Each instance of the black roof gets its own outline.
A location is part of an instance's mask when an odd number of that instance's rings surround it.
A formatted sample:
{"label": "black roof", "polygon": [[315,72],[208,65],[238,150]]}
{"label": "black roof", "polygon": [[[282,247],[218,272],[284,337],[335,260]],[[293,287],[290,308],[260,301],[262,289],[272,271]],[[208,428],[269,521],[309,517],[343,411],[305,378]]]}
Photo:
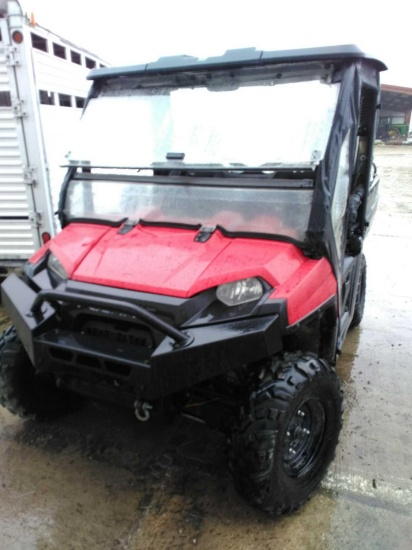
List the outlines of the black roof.
{"label": "black roof", "polygon": [[273,51],[265,51],[249,48],[229,50],[222,56],[199,59],[195,57],[184,55],[180,56],[162,57],[158,61],[132,66],[103,68],[92,70],[87,77],[90,81],[112,77],[131,75],[142,75],[150,73],[168,73],[179,72],[183,70],[214,69],[246,66],[330,60],[350,60],[365,59],[371,62],[378,71],[387,70],[385,64],[379,60],[366,54],[354,45],[332,46],[289,50]]}

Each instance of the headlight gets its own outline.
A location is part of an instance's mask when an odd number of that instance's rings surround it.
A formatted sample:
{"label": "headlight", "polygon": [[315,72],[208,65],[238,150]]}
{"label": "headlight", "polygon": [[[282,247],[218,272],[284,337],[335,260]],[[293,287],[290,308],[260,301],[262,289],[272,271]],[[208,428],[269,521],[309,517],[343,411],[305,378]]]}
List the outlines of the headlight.
{"label": "headlight", "polygon": [[47,263],[47,267],[61,279],[65,280],[68,279],[68,275],[67,275],[66,271],[56,256],[52,253],[50,253],[48,257]]}
{"label": "headlight", "polygon": [[218,286],[216,292],[217,298],[226,305],[231,306],[238,305],[257,300],[263,296],[263,287],[260,281],[256,278],[249,278],[229,283]]}

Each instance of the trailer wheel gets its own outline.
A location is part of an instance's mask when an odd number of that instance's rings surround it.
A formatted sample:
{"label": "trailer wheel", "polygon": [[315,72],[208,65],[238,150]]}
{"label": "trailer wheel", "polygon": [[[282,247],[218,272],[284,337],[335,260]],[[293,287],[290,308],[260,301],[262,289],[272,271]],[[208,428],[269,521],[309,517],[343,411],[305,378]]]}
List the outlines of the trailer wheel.
{"label": "trailer wheel", "polygon": [[361,271],[359,280],[358,285],[356,298],[354,312],[350,326],[351,329],[357,327],[361,322],[363,317],[365,305],[366,293],[366,286],[367,270],[366,259],[363,253],[360,260],[361,262]]}
{"label": "trailer wheel", "polygon": [[327,362],[311,354],[286,354],[282,357],[274,360],[260,383],[251,390],[248,404],[241,412],[238,424],[232,435],[230,465],[237,489],[244,498],[257,507],[273,516],[291,513],[304,504],[319,485],[334,455],[342,423],[342,398],[339,381],[334,371]]}
{"label": "trailer wheel", "polygon": [[53,379],[36,375],[35,371],[27,354],[20,340],[17,335],[14,326],[5,330],[0,338],[0,404],[7,408],[11,413],[24,417],[32,416],[45,419],[57,416],[67,410],[69,403],[69,397],[68,393],[57,388]]}

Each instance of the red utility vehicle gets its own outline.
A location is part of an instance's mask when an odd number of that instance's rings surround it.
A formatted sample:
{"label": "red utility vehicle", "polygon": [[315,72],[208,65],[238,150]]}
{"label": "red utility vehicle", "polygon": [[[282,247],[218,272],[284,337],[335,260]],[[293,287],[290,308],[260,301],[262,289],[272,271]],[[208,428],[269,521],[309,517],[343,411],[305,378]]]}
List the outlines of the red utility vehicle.
{"label": "red utility vehicle", "polygon": [[230,443],[230,467],[239,490],[250,502],[273,515],[291,512],[304,503],[319,484],[334,454],[342,422],[342,397],[334,366],[348,329],[360,323],[365,303],[366,265],[361,246],[377,205],[378,180],[372,161],[380,72],[386,66],[351,45],[301,50],[270,52],[246,48],[203,60],[190,57],[164,58],[146,65],[95,70],[88,77],[93,81],[75,143],[67,158],[67,175],[62,187],[58,215],[63,230],[29,260],[22,278],[11,275],[2,286],[3,302],[15,327],[5,331],[0,344],[0,402],[15,414],[48,416],[68,406],[72,392],[129,405],[142,422],[166,404],[228,432]]}

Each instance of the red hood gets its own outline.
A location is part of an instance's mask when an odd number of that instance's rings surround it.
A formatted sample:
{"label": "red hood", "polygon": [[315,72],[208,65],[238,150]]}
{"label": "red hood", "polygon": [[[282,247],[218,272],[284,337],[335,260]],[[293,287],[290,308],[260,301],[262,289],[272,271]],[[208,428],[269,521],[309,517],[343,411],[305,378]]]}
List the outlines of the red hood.
{"label": "red hood", "polygon": [[[271,240],[224,237],[218,230],[204,243],[194,241],[196,231],[176,228],[137,226],[128,233],[119,235],[118,229],[100,225],[71,223],[47,245],[51,250],[59,258],[70,278],[77,281],[185,298],[221,284],[253,276],[263,278],[275,289],[270,298],[286,300],[289,323],[293,324],[305,317],[336,294],[336,280],[329,262],[324,258],[317,260],[309,259],[293,244]],[[47,250],[45,246],[31,260],[39,259]]]}
{"label": "red hood", "polygon": [[291,244],[267,240],[225,237],[218,230],[205,243],[195,242],[196,231],[176,228],[137,226],[127,234],[118,234],[118,228],[89,224],[73,223],[67,227],[52,241],[50,248],[63,264],[70,278],[78,281],[182,297],[188,297],[208,288],[227,282],[253,276],[260,276],[273,286],[280,285],[307,260],[297,248]]}

